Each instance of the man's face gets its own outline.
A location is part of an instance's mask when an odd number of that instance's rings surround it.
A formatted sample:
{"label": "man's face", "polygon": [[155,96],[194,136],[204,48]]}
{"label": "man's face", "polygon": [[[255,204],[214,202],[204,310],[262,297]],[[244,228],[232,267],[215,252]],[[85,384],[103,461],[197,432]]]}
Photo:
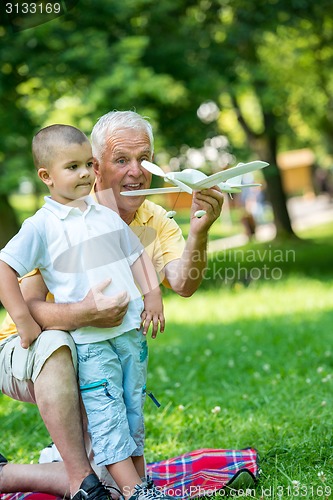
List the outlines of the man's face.
{"label": "man's face", "polygon": [[132,129],[123,129],[115,133],[109,138],[107,148],[102,159],[96,168],[97,184],[98,191],[112,189],[120,215],[128,213],[134,213],[144,201],[144,196],[132,197],[121,196],[120,193],[124,191],[131,191],[150,188],[151,174],[141,166],[141,161],[146,160],[151,161],[152,157],[152,153],[148,135],[143,131]]}

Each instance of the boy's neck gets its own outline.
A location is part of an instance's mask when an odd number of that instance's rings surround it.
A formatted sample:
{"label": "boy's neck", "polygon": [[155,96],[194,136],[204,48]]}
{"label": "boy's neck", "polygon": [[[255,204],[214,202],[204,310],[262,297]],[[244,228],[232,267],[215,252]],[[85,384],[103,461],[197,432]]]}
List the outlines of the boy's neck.
{"label": "boy's neck", "polygon": [[81,198],[73,200],[68,203],[62,203],[55,199],[51,196],[51,200],[52,199],[57,202],[66,206],[74,207],[78,208],[83,212],[86,210],[87,206],[87,204],[85,200]]}

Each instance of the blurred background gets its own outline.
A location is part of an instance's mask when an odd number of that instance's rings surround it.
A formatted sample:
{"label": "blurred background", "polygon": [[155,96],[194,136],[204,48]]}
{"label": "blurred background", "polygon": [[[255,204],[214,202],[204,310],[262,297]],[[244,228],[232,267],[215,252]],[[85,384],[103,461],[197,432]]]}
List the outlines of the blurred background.
{"label": "blurred background", "polygon": [[[31,138],[38,129],[52,123],[68,123],[79,127],[89,135],[93,125],[100,116],[113,109],[132,109],[150,118],[155,134],[155,162],[165,169],[199,168],[208,174],[238,163],[258,159],[269,162],[270,166],[254,177],[263,184],[262,189],[248,190],[241,196],[226,200],[224,211],[224,225],[216,223],[211,238],[218,238],[242,232],[251,238],[261,224],[273,224],[273,236],[289,238],[294,236],[295,197],[307,205],[297,205],[299,215],[305,206],[308,213],[318,206],[312,202],[320,195],[320,207],[329,208],[333,194],[332,170],[333,166],[333,5],[331,1],[289,0],[165,0],[158,2],[151,0],[75,0],[55,2],[39,2],[45,13],[22,13],[23,2],[13,3],[10,15],[5,1],[2,5],[2,19],[0,27],[0,93],[1,97],[0,136],[0,245],[4,245],[17,230],[22,221],[41,205],[43,188],[34,171],[31,154]],[[180,224],[187,222],[189,200],[178,198],[158,200],[167,208],[178,210]]]}

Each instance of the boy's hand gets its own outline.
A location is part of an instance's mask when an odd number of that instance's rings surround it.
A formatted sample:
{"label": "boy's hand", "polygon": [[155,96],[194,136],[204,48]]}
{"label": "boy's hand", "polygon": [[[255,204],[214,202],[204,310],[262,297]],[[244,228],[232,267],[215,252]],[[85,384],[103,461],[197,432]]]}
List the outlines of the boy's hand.
{"label": "boy's hand", "polygon": [[16,325],[19,334],[21,339],[21,346],[26,349],[31,345],[36,338],[40,335],[41,331],[40,327],[31,316],[27,318],[21,323]]}
{"label": "boy's hand", "polygon": [[143,328],[143,334],[146,335],[148,331],[150,324],[152,324],[152,332],[151,337],[156,338],[159,329],[162,334],[165,328],[165,320],[163,310],[163,305],[161,293],[159,288],[158,288],[144,295],[144,310],[141,315],[142,324]]}

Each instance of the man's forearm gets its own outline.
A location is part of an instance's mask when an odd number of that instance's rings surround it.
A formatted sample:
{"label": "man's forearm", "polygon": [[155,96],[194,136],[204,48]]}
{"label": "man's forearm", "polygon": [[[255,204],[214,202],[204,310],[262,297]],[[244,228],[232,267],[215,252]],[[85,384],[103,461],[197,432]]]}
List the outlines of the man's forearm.
{"label": "man's forearm", "polygon": [[71,330],[89,325],[89,319],[85,311],[82,306],[82,302],[65,304],[46,302],[39,299],[32,299],[28,301],[29,309],[36,322],[38,322],[41,326],[42,330]]}
{"label": "man's forearm", "polygon": [[195,236],[189,234],[184,251],[181,258],[170,262],[165,268],[165,273],[171,287],[175,292],[184,297],[189,297],[197,290],[201,283],[207,263],[207,232],[205,235]]}
{"label": "man's forearm", "polygon": [[129,301],[129,295],[125,292],[119,292],[118,294],[111,296],[104,295],[104,291],[111,281],[108,279],[91,289],[83,300],[75,303],[70,303],[64,304],[45,302],[41,295],[37,298],[30,295],[26,300],[31,313],[35,320],[41,325],[42,329],[70,330],[88,326],[93,326],[97,328],[108,328],[120,325],[127,310]]}

